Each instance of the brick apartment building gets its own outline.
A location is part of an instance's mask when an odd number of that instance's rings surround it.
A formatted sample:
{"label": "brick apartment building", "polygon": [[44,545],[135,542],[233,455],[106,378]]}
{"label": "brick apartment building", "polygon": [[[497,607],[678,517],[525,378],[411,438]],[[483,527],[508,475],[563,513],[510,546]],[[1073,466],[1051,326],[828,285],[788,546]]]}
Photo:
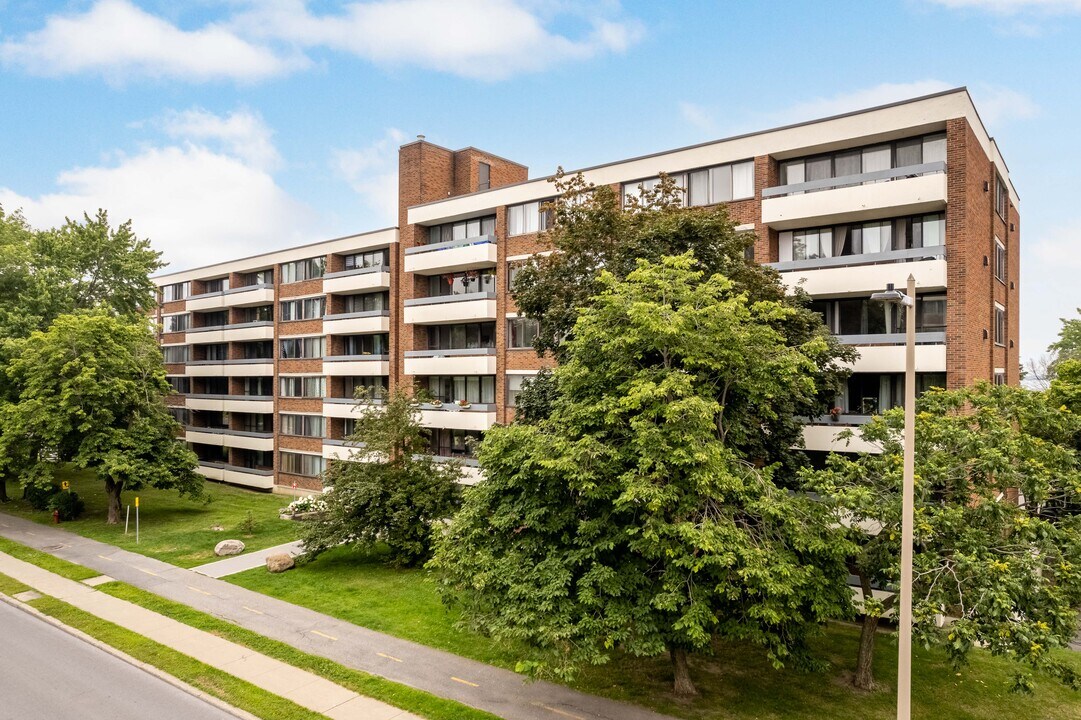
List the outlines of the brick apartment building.
{"label": "brick apartment building", "polygon": [[[546,217],[539,208],[554,192],[547,178],[529,180],[527,167],[475,148],[450,151],[419,138],[399,149],[399,226],[160,276],[163,353],[176,394],[171,401],[207,478],[259,488],[317,488],[326,460],[348,456],[342,439],[351,432],[355,387],[392,388],[402,384],[424,387],[438,402],[420,406],[437,455],[464,458],[471,481],[479,478],[466,441],[513,417],[516,390],[545,363],[531,348],[533,325],[516,314],[509,288],[517,265],[539,250]],[[998,149],[964,88],[912,100],[583,169],[586,180],[634,194],[666,171],[681,183],[691,206],[725,203],[741,230],[755,233],[754,258],[775,267],[790,286],[802,283],[834,332],[860,351],[847,387],[837,401],[840,417],[823,416],[806,424],[805,445],[812,452],[844,449],[835,435],[903,399],[904,335],[893,308],[868,299],[891,282],[902,288],[910,272],[917,278],[917,388],[959,387],[980,379],[1018,383],[1019,202]]]}

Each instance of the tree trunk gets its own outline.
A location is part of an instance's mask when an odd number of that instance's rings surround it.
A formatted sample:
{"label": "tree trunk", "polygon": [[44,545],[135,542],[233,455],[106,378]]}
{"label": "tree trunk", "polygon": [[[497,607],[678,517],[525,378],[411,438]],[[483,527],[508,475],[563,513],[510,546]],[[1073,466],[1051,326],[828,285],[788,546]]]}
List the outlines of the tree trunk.
{"label": "tree trunk", "polygon": [[864,690],[873,690],[875,686],[873,672],[874,646],[879,618],[866,613],[863,618],[855,676],[853,682],[855,687]]}
{"label": "tree trunk", "polygon": [[7,503],[10,499],[7,493],[6,486],[7,482],[6,477],[0,477],[0,503]]}
{"label": "tree trunk", "polygon": [[694,685],[691,679],[686,649],[673,646],[669,646],[670,658],[672,663],[674,676],[673,690],[676,695],[684,697],[693,697],[699,694]]}
{"label": "tree trunk", "polygon": [[110,478],[106,478],[105,484],[107,495],[107,505],[108,509],[107,524],[117,524],[119,520],[121,508],[121,492],[123,488],[123,483],[115,481]]}

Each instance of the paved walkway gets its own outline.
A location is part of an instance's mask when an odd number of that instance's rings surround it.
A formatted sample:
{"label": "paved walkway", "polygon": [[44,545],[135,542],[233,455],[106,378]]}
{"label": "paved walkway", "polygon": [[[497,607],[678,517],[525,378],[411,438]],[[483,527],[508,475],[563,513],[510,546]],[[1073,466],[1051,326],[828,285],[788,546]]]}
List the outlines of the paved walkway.
{"label": "paved walkway", "polygon": [[141,607],[98,591],[85,584],[70,580],[0,552],[0,573],[16,579],[41,593],[64,601],[93,615],[128,629],[204,663],[335,720],[422,720],[416,716],[382,702],[358,694],[321,677]]}
{"label": "paved walkway", "polygon": [[192,568],[192,571],[214,578],[220,578],[264,566],[267,557],[274,554],[287,553],[295,557],[303,553],[303,544],[301,540],[261,550],[234,556]]}
{"label": "paved walkway", "polygon": [[644,708],[591,695],[549,682],[532,682],[515,673],[361,627],[209,577],[53,527],[0,513],[0,535],[75,563],[229,621],[312,654],[493,713],[509,720],[673,720]]}

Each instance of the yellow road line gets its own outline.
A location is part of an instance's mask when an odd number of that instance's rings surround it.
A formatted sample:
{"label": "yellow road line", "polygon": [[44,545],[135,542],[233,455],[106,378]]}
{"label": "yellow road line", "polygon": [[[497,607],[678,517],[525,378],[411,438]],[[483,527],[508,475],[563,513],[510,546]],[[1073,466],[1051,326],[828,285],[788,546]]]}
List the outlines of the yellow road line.
{"label": "yellow road line", "polygon": [[193,586],[186,586],[190,589],[194,591],[208,596],[213,595],[210,593],[200,589]]}
{"label": "yellow road line", "polygon": [[311,634],[315,634],[333,641],[338,640],[335,637],[328,635],[317,630],[310,630]]}
{"label": "yellow road line", "polygon": [[377,652],[377,655],[384,658],[400,663],[404,662],[400,659],[381,652]]}
{"label": "yellow road line", "polygon": [[244,609],[256,614],[263,615],[264,613],[260,611],[246,606],[242,606],[243,608]]}
{"label": "yellow road line", "polygon": [[116,562],[113,559],[106,556],[102,555],[99,554],[98,557],[105,560],[112,562]]}
{"label": "yellow road line", "polygon": [[136,567],[134,568],[136,569],[147,574],[154,576],[158,576],[157,573],[141,568],[137,567]]}
{"label": "yellow road line", "polygon": [[586,720],[586,718],[549,706],[539,703],[535,703],[535,706],[540,707],[556,714],[576,720]]}
{"label": "yellow road line", "polygon": [[479,685],[475,683],[453,676],[450,676],[452,680],[465,685],[473,687],[479,687]]}

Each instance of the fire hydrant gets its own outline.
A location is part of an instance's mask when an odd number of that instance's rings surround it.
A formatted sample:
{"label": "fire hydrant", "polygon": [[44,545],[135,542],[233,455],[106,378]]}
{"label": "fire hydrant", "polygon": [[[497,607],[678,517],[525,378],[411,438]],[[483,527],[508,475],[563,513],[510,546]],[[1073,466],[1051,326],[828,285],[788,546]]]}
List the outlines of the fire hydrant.
{"label": "fire hydrant", "polygon": [[60,521],[59,512],[58,510],[54,510],[52,514],[53,518],[54,524],[59,524]]}

